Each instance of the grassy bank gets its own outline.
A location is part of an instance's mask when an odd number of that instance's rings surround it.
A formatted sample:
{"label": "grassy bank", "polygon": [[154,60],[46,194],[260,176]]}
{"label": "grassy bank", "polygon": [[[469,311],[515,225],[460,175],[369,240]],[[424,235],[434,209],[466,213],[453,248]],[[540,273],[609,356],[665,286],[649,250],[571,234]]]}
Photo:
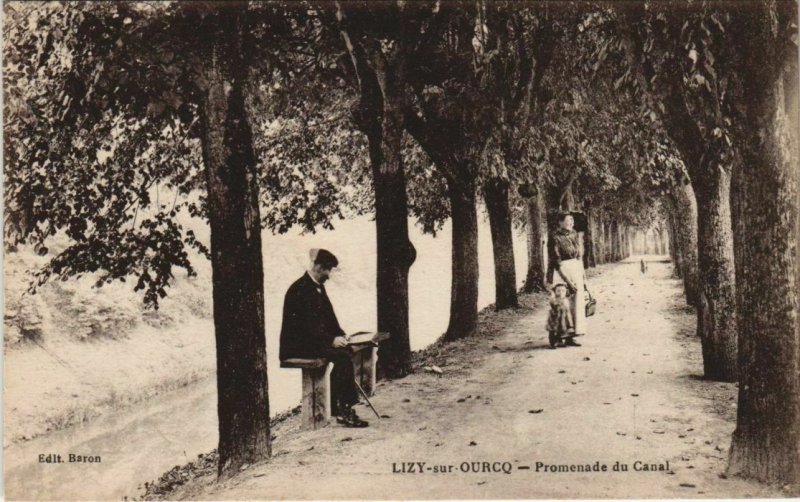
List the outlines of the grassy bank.
{"label": "grassy bank", "polygon": [[34,295],[27,291],[32,271],[43,264],[44,259],[27,249],[5,254],[4,271],[5,282],[4,339],[4,445],[33,438],[42,434],[89,421],[104,413],[140,403],[157,395],[209,376],[214,370],[214,343],[209,290],[203,281],[179,277],[159,311],[144,309],[140,298],[127,283],[116,283],[97,288],[92,277],[46,284]]}

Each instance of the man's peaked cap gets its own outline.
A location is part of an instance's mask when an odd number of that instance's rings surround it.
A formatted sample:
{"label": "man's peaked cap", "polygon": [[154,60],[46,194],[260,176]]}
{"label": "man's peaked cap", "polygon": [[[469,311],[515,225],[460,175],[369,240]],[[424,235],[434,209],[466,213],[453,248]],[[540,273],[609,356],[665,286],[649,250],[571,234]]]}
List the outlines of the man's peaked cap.
{"label": "man's peaked cap", "polygon": [[326,269],[331,269],[339,265],[338,259],[330,251],[323,249],[312,249],[310,253],[313,264],[318,264],[322,266]]}

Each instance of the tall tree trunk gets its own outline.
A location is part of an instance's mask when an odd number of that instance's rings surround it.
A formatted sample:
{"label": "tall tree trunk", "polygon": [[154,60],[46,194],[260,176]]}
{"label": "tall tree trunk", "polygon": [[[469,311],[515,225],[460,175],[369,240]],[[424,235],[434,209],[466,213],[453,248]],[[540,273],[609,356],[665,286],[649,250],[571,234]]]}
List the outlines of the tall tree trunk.
{"label": "tall tree trunk", "polygon": [[641,238],[642,247],[641,250],[641,254],[647,254],[647,250],[649,245],[648,240],[648,231],[642,231]]}
{"label": "tall tree trunk", "polygon": [[246,116],[244,92],[248,69],[244,53],[247,48],[242,42],[243,26],[243,8],[230,7],[217,11],[218,31],[212,33],[211,49],[206,69],[200,108],[203,159],[206,167],[207,205],[210,228],[214,319],[216,344],[219,434],[219,475],[224,478],[239,471],[239,467],[268,458],[271,452],[269,422],[267,370],[264,322],[263,270],[257,175],[250,127]]}
{"label": "tall tree trunk", "polygon": [[738,373],[737,362],[735,280],[730,203],[730,173],[717,166],[704,170],[706,176],[697,176],[698,180],[694,184],[697,206],[698,236],[698,272],[699,302],[697,307],[698,321],[698,333],[702,344],[705,378],[728,382],[736,381]]}
{"label": "tall tree trunk", "polygon": [[625,230],[623,235],[624,243],[624,255],[623,259],[629,257],[631,254],[631,228],[626,224],[624,227]]}
{"label": "tall tree trunk", "polygon": [[593,253],[595,257],[595,261],[596,265],[600,265],[604,263],[603,251],[604,239],[602,221],[602,213],[594,212],[590,221],[592,225],[593,243]]}
{"label": "tall tree trunk", "polygon": [[558,211],[574,211],[576,206],[575,205],[575,198],[573,188],[573,180],[563,188],[560,194],[559,198]]}
{"label": "tall tree trunk", "polygon": [[681,262],[682,274],[684,282],[684,288],[687,304],[695,307],[699,305],[698,267],[697,222],[698,222],[697,207],[693,188],[689,183],[675,189],[672,196],[675,207],[675,226],[678,237],[678,251],[682,258]]}
{"label": "tall tree trunk", "polygon": [[494,178],[487,181],[484,186],[484,198],[489,216],[493,250],[495,279],[495,304],[496,310],[500,310],[518,306],[516,287],[516,275],[512,234],[512,220],[509,202],[509,182],[500,178]]}
{"label": "tall tree trunk", "polygon": [[528,253],[528,260],[527,271],[524,289],[527,293],[546,290],[547,261],[545,255],[546,251],[547,227],[542,189],[537,186],[533,195],[526,200],[527,247]]}
{"label": "tall tree trunk", "polygon": [[628,257],[633,256],[633,244],[634,240],[635,232],[634,228],[628,226],[628,230],[626,233],[626,238],[627,242],[626,251]]}
{"label": "tall tree trunk", "polygon": [[647,244],[647,232],[645,231],[639,230],[637,237],[637,254],[646,254]]}
{"label": "tall tree trunk", "polygon": [[[634,240],[636,237],[636,230],[633,228],[629,228],[627,237],[628,241],[628,256],[635,254],[634,247]],[[657,242],[656,245],[657,247],[661,245],[661,241],[658,237],[658,234],[656,234],[656,238]],[[656,252],[652,254],[658,254],[658,250]]]}
{"label": "tall tree trunk", "polygon": [[648,247],[646,254],[654,254],[652,255],[658,254],[658,248],[660,244],[659,241],[657,232],[651,229],[650,234],[652,238],[651,241],[651,246]]}
{"label": "tall tree trunk", "polygon": [[621,251],[620,256],[620,260],[625,259],[628,255],[628,230],[627,225],[622,224],[620,227],[620,232],[621,242],[620,247]]}
{"label": "tall tree trunk", "polygon": [[479,275],[477,241],[477,214],[475,188],[472,183],[464,180],[447,183],[451,208],[452,230],[452,270],[450,312],[449,324],[444,339],[451,340],[467,337],[473,334],[477,326],[478,280]]}
{"label": "tall tree trunk", "polygon": [[601,216],[599,212],[593,210],[589,223],[591,227],[592,239],[592,244],[593,248],[592,251],[595,261],[595,266],[602,265],[602,237],[600,221],[601,221]]}
{"label": "tall tree trunk", "polygon": [[586,212],[587,220],[587,229],[584,236],[584,255],[583,259],[584,263],[584,269],[597,266],[594,252],[595,242],[594,243],[595,238],[593,229],[594,219],[592,216],[591,211],[587,210]]}
{"label": "tall tree trunk", "polygon": [[603,264],[607,263],[606,253],[607,241],[605,225],[605,217],[602,213],[598,218],[597,224],[598,236],[598,250],[597,255],[599,264]]}
{"label": "tall tree trunk", "polygon": [[[391,333],[391,337],[381,345],[377,368],[379,377],[399,378],[411,372],[410,356],[408,274],[417,254],[408,237],[408,217],[405,169],[401,153],[404,130],[404,111],[405,53],[397,47],[392,51],[375,50],[372,46],[355,46],[348,28],[347,14],[340,3],[335,2],[341,38],[350,58],[360,95],[359,106],[355,109],[354,120],[360,130],[367,135],[375,196],[376,245],[377,257],[376,285],[377,293],[377,322],[379,331]],[[355,43],[359,44],[362,38],[355,36]]]}
{"label": "tall tree trunk", "polygon": [[378,373],[380,377],[397,378],[407,375],[411,370],[411,356],[409,330],[409,305],[408,282],[409,270],[416,257],[416,252],[408,237],[408,214],[405,169],[401,152],[403,132],[403,113],[399,104],[401,100],[393,83],[402,80],[402,64],[397,63],[388,67],[382,55],[375,55],[371,63],[361,65],[361,99],[359,113],[356,119],[360,129],[367,134],[375,195],[375,207],[377,266],[376,281],[378,331],[391,333],[391,337],[381,345],[378,361]]}
{"label": "tall tree trunk", "polygon": [[746,130],[751,136],[746,138],[744,160],[734,170],[734,196],[738,199],[734,237],[736,260],[740,379],[737,423],[730,452],[729,472],[770,482],[800,483],[800,320],[798,316],[800,269],[797,246],[800,241],[800,223],[798,198],[800,151],[797,46],[784,40],[786,31],[770,28],[771,19],[778,19],[778,26],[784,26],[786,18],[797,24],[796,4],[776,2],[777,15],[749,11],[747,21],[758,20],[759,24],[750,28],[743,56],[745,61],[758,62],[758,66],[747,73],[749,81],[744,94],[747,100]]}
{"label": "tall tree trunk", "polygon": [[599,249],[599,253],[600,263],[604,264],[609,262],[608,255],[608,247],[607,224],[606,216],[602,213],[598,222],[598,231],[600,236]]}
{"label": "tall tree trunk", "polygon": [[662,241],[661,236],[658,231],[655,229],[653,230],[654,244],[653,252],[652,254],[656,255],[660,254],[662,245]]}
{"label": "tall tree trunk", "polygon": [[668,254],[668,243],[667,239],[668,235],[666,235],[664,227],[660,224],[658,228],[658,233],[660,245],[659,246],[659,254],[664,255]]}
{"label": "tall tree trunk", "polygon": [[737,350],[736,334],[735,281],[733,258],[730,204],[730,160],[724,157],[730,148],[721,140],[704,141],[703,133],[695,120],[688,111],[683,84],[672,84],[665,100],[665,120],[672,138],[681,153],[682,159],[688,170],[697,201],[698,243],[698,330],[703,348],[704,370],[706,378],[724,381],[735,381],[737,374],[736,356]]}
{"label": "tall tree trunk", "polygon": [[410,356],[408,274],[416,256],[416,252],[408,237],[408,219],[406,185],[403,161],[401,153],[402,133],[401,115],[389,109],[384,111],[381,123],[375,134],[370,134],[369,139],[375,197],[376,241],[377,251],[377,310],[378,330],[390,333],[392,337],[382,343],[378,363],[378,372],[381,377],[397,378],[407,375],[411,370]]}
{"label": "tall tree trunk", "polygon": [[670,202],[669,205],[667,218],[668,224],[668,230],[670,237],[669,244],[670,257],[673,264],[673,270],[676,277],[682,279],[682,266],[683,268],[682,257],[678,251],[677,237],[678,233],[676,229],[676,222],[675,224],[676,217],[674,213],[675,209],[674,204]]}
{"label": "tall tree trunk", "polygon": [[616,221],[612,221],[611,226],[612,243],[611,254],[611,260],[615,262],[620,260],[621,252],[621,238],[619,230],[619,226]]}

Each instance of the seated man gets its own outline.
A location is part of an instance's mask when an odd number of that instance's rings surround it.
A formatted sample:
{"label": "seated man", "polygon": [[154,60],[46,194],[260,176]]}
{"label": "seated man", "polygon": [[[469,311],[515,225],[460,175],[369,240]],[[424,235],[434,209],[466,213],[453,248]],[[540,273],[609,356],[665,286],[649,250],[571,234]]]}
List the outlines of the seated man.
{"label": "seated man", "polygon": [[337,416],[337,421],[348,427],[366,427],[369,423],[360,419],[352,408],[359,400],[355,383],[351,352],[347,347],[345,334],[339,325],[324,286],[333,268],[339,264],[337,258],[326,249],[311,250],[311,265],[309,270],[289,287],[285,297],[279,356],[282,361],[291,358],[325,358],[334,365],[331,375],[331,385],[332,415]]}

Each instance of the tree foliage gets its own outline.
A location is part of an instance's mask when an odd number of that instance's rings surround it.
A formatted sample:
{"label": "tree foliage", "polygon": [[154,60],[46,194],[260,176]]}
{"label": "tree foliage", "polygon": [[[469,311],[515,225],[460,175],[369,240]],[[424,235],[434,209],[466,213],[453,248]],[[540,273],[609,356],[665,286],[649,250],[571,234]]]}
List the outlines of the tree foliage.
{"label": "tree foliage", "polygon": [[[45,255],[47,239],[63,231],[71,243],[38,273],[33,288],[52,278],[98,272],[98,285],[135,276],[135,290],[144,290],[145,303],[157,307],[178,267],[194,274],[187,249],[192,246],[207,255],[206,247],[185,224],[188,216],[206,218],[198,107],[205,47],[202,28],[215,6],[180,2],[170,4],[6,3],[7,26],[4,65],[5,80],[6,236],[10,243],[31,242]],[[255,148],[260,160],[264,226],[281,233],[296,225],[311,231],[318,225],[331,229],[333,219],[348,211],[363,212],[371,205],[363,139],[350,128],[348,112],[353,98],[346,94],[334,54],[312,51],[322,30],[319,18],[294,5],[275,2],[254,4],[248,12],[255,63],[251,71],[251,116],[257,116]]]}

